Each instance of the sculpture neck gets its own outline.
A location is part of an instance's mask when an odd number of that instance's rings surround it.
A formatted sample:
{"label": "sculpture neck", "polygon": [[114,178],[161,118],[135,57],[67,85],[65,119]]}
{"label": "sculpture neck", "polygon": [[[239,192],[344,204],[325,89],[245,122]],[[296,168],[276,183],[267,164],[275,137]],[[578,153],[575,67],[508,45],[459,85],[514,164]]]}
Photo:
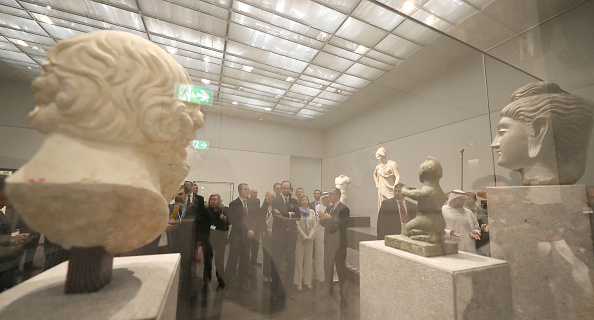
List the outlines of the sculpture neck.
{"label": "sculpture neck", "polygon": [[518,170],[522,176],[522,181],[524,186],[539,185],[555,185],[559,184],[559,176],[557,166],[545,165],[542,161],[533,166]]}
{"label": "sculpture neck", "polygon": [[113,145],[87,141],[60,134],[48,135],[41,148],[35,156],[13,176],[13,182],[42,182],[60,184],[102,184],[131,185],[160,193],[159,178],[159,167],[152,157],[132,148],[128,145]]}

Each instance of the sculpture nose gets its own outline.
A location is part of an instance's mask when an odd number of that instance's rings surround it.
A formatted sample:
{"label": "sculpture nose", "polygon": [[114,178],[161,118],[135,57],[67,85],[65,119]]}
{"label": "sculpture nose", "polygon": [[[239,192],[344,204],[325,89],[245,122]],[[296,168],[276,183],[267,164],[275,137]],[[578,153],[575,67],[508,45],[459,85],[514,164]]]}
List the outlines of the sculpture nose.
{"label": "sculpture nose", "polygon": [[493,141],[491,145],[491,148],[496,149],[498,149],[500,146],[500,137],[496,137]]}

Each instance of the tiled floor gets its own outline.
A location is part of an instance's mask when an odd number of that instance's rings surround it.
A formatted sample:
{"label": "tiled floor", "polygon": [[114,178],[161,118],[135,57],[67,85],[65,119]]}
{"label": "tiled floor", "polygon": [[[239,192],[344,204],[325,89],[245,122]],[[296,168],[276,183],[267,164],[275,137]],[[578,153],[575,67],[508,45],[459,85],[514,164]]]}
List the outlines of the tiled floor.
{"label": "tiled floor", "polygon": [[192,281],[192,286],[189,304],[189,312],[188,319],[240,319],[244,320],[259,319],[359,319],[359,287],[349,282],[348,287],[349,295],[348,300],[349,304],[345,307],[339,307],[340,298],[338,292],[338,283],[334,283],[335,289],[334,296],[330,297],[325,289],[314,287],[314,291],[304,287],[303,291],[297,292],[292,298],[288,296],[283,306],[271,305],[270,300],[270,286],[262,284],[262,267],[252,267],[250,281],[251,289],[250,293],[236,293],[227,299],[222,291],[216,291],[217,281],[213,280],[208,288],[203,291],[202,284],[202,262],[196,266],[196,276]]}

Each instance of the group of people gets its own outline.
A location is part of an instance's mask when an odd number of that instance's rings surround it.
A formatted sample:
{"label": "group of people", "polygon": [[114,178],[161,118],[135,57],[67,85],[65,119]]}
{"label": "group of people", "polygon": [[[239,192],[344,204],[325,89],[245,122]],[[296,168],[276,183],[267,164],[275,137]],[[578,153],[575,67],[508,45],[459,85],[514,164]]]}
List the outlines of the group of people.
{"label": "group of people", "polygon": [[[459,190],[453,190],[447,194],[448,198],[442,208],[442,212],[446,225],[444,232],[446,239],[458,242],[458,250],[474,253],[478,253],[484,255],[489,255],[488,248],[488,236],[489,228],[488,224],[486,200],[477,205],[477,195],[472,192],[466,192]],[[379,240],[383,240],[386,235],[401,234],[403,226],[416,217],[417,207],[415,203],[405,198],[401,191],[405,184],[399,183],[393,187],[393,198],[382,201],[378,215],[377,226],[377,235]],[[485,194],[481,195],[486,198]]]}
{"label": "group of people", "polygon": [[[197,239],[202,249],[204,260],[203,286],[207,287],[212,278],[212,261],[214,257],[215,273],[218,283],[217,290],[222,289],[227,297],[232,297],[236,291],[250,293],[250,267],[262,266],[264,284],[271,286],[271,300],[273,304],[283,304],[285,298],[305,289],[314,289],[314,273],[320,287],[326,286],[330,295],[334,294],[333,277],[334,266],[339,276],[341,306],[347,306],[346,269],[347,230],[350,214],[349,208],[340,202],[341,191],[335,187],[325,194],[315,189],[312,202],[302,188],[297,188],[293,198],[293,188],[290,181],[274,184],[272,190],[265,192],[264,202],[259,200],[257,190],[249,188],[249,184],[243,183],[238,184],[238,197],[229,203],[228,207],[223,206],[220,194],[212,194],[208,199],[208,206],[202,210],[196,205],[190,206],[187,210],[196,214],[196,227]],[[261,241],[263,257],[262,263],[257,260]],[[229,244],[226,264],[224,264],[226,244]]]}

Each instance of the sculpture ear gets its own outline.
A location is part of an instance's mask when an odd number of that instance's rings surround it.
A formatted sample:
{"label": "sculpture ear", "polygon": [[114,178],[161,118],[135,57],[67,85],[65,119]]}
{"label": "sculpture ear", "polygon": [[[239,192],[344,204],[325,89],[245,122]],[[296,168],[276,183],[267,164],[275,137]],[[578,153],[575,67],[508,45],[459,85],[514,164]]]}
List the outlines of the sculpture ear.
{"label": "sculpture ear", "polygon": [[534,120],[531,126],[532,131],[529,138],[529,155],[532,159],[536,157],[543,152],[545,152],[548,145],[553,142],[553,129],[551,120],[547,117],[539,117]]}

